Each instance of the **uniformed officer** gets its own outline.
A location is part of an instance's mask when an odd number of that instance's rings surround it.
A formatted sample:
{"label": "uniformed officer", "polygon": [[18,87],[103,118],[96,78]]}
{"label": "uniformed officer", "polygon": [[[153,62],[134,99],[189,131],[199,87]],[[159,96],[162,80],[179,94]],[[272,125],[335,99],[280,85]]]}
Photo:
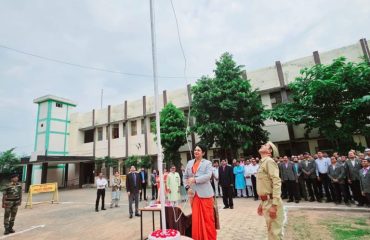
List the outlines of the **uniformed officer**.
{"label": "uniformed officer", "polygon": [[259,150],[260,156],[261,154],[260,166],[257,173],[257,192],[259,196],[262,201],[258,208],[258,214],[265,217],[268,233],[268,239],[273,240],[282,239],[283,235],[282,231],[283,219],[283,207],[281,197],[281,180],[279,176],[279,169],[277,163],[270,157],[276,157],[278,153],[276,146],[272,142],[268,142],[262,146]]}
{"label": "uniformed officer", "polygon": [[2,206],[4,209],[4,226],[5,230],[4,235],[15,232],[13,229],[15,218],[18,210],[18,206],[20,206],[22,201],[22,187],[20,183],[18,181],[19,179],[17,174],[12,174],[10,177],[11,182],[4,187],[3,191]]}

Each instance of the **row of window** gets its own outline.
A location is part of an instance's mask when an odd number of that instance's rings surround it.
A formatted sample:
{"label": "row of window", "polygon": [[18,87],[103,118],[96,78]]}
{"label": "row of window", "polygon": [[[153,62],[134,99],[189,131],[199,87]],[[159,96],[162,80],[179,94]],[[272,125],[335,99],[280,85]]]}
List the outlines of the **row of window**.
{"label": "row of window", "polygon": [[[116,124],[112,124],[111,130],[111,137],[112,139],[116,139],[120,137],[120,134],[123,138],[126,134],[126,123],[123,123],[123,131],[121,135],[120,132],[120,125],[121,123],[115,123]],[[89,130],[84,131],[84,143],[94,142],[95,130],[93,129]],[[105,127],[99,127],[97,129],[97,141],[102,141],[103,139],[103,129],[105,128],[106,134],[106,140],[108,140],[109,134],[109,127],[107,126]],[[137,135],[137,120],[134,120],[130,121],[131,136],[133,136]],[[145,134],[146,130],[146,121],[143,119],[141,119],[141,134]],[[154,133],[156,129],[151,126],[153,126],[153,122],[155,122],[155,117],[150,117],[150,132]]]}

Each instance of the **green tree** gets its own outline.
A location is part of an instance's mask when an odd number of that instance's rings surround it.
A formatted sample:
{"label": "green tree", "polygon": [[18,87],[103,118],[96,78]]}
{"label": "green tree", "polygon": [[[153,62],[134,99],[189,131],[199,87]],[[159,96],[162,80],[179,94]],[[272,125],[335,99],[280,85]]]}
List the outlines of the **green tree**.
{"label": "green tree", "polygon": [[161,142],[163,150],[164,158],[164,162],[167,168],[170,164],[174,164],[179,170],[181,163],[181,157],[178,151],[180,147],[186,143],[186,122],[184,114],[181,110],[176,107],[173,103],[169,102],[162,110],[160,114]]}
{"label": "green tree", "polygon": [[142,156],[140,159],[139,166],[141,168],[149,169],[151,167],[152,163],[151,157],[147,155],[146,156]]}
{"label": "green tree", "polygon": [[193,129],[200,137],[202,142],[210,147],[214,144],[221,148],[222,157],[227,157],[230,159],[237,156],[237,150],[241,148],[256,151],[258,145],[267,140],[267,132],[262,128],[265,118],[263,114],[264,109],[259,95],[256,90],[252,90],[249,80],[245,79],[244,75],[243,66],[237,65],[230,53],[224,53],[216,62],[215,77],[213,78],[204,76],[196,82],[196,85],[192,87],[193,98],[191,114],[197,119]]}
{"label": "green tree", "polygon": [[370,67],[368,62],[364,61],[359,63],[347,62],[344,57],[340,57],[328,65],[316,65],[310,68],[305,68],[301,70],[300,75],[288,86],[292,93],[291,98],[291,102],[280,104],[267,114],[274,120],[293,124],[305,124],[306,134],[314,129],[318,129],[321,134],[334,144],[337,151],[344,153],[353,148],[361,150],[362,146],[358,146],[353,139],[353,134],[361,134],[368,137],[370,133]]}
{"label": "green tree", "polygon": [[19,163],[20,165],[20,160],[13,151],[16,149],[14,148],[12,148],[10,149],[0,153],[0,173],[5,174],[11,173],[16,171],[18,172],[20,168],[18,165]]}
{"label": "green tree", "polygon": [[126,168],[130,168],[131,166],[135,166],[137,169],[139,166],[139,161],[138,163],[139,157],[137,156],[130,156],[125,160],[125,164]]}

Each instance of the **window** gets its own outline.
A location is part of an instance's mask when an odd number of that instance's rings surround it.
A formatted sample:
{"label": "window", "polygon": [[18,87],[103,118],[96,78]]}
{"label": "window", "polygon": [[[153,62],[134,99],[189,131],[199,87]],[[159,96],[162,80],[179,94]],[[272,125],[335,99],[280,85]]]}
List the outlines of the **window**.
{"label": "window", "polygon": [[141,133],[144,134],[146,133],[146,128],[145,119],[141,119]]}
{"label": "window", "polygon": [[103,128],[102,127],[98,127],[97,130],[97,136],[98,140],[97,138],[98,141],[102,141],[103,137]]}
{"label": "window", "polygon": [[281,102],[282,104],[282,100],[281,93],[280,91],[278,92],[274,92],[270,93],[270,96],[272,108],[273,108],[280,104]]}
{"label": "window", "polygon": [[113,124],[112,133],[112,138],[114,139],[119,138],[119,124]]}
{"label": "window", "polygon": [[56,107],[61,108],[63,107],[63,104],[61,103],[56,103]]}
{"label": "window", "polygon": [[89,143],[94,141],[94,129],[90,129],[92,130],[88,130],[84,131],[84,143]]}
{"label": "window", "polygon": [[131,121],[131,136],[137,135],[137,121],[135,120],[133,121]]}
{"label": "window", "polygon": [[155,133],[156,131],[156,118],[154,117],[150,117],[150,131],[151,133]]}
{"label": "window", "polygon": [[126,130],[127,132],[126,128],[126,124],[124,121],[123,126],[123,131],[122,134],[124,138],[126,135]]}

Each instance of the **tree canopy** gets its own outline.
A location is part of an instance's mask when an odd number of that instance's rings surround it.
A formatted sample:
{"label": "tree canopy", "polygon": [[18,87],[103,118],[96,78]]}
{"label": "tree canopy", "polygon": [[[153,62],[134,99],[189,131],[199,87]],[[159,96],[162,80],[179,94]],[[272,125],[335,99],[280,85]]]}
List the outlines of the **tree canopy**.
{"label": "tree canopy", "polygon": [[251,86],[250,81],[243,77],[243,66],[237,65],[230,53],[224,53],[216,62],[215,77],[204,76],[196,82],[196,85],[192,87],[193,98],[191,114],[197,119],[193,129],[200,137],[202,142],[210,147],[215,144],[216,146],[221,148],[221,153],[223,157],[236,157],[238,149],[242,148],[256,151],[258,145],[267,140],[267,132],[262,129],[265,118],[263,114],[264,109],[259,95]]}
{"label": "tree canopy", "polygon": [[344,57],[340,57],[328,65],[316,65],[310,68],[301,69],[300,75],[288,86],[291,91],[291,97],[292,101],[287,103],[282,103],[268,113],[269,117],[277,121],[295,124],[305,124],[306,133],[316,129],[335,146],[337,151],[345,152],[353,148],[357,149],[362,148],[353,141],[353,134],[361,134],[369,137],[370,131],[370,67],[369,62],[363,61],[358,63],[348,62]]}
{"label": "tree canopy", "polygon": [[16,149],[14,148],[12,148],[10,149],[0,153],[0,173],[6,174],[7,173],[11,173],[17,171],[19,168],[18,164],[20,164],[20,160],[13,151]]}
{"label": "tree canopy", "polygon": [[186,143],[186,122],[184,113],[179,109],[170,101],[162,110],[160,113],[161,142],[163,148],[164,158],[167,168],[170,164],[174,164],[180,170],[181,160],[180,154],[178,151],[180,147]]}

